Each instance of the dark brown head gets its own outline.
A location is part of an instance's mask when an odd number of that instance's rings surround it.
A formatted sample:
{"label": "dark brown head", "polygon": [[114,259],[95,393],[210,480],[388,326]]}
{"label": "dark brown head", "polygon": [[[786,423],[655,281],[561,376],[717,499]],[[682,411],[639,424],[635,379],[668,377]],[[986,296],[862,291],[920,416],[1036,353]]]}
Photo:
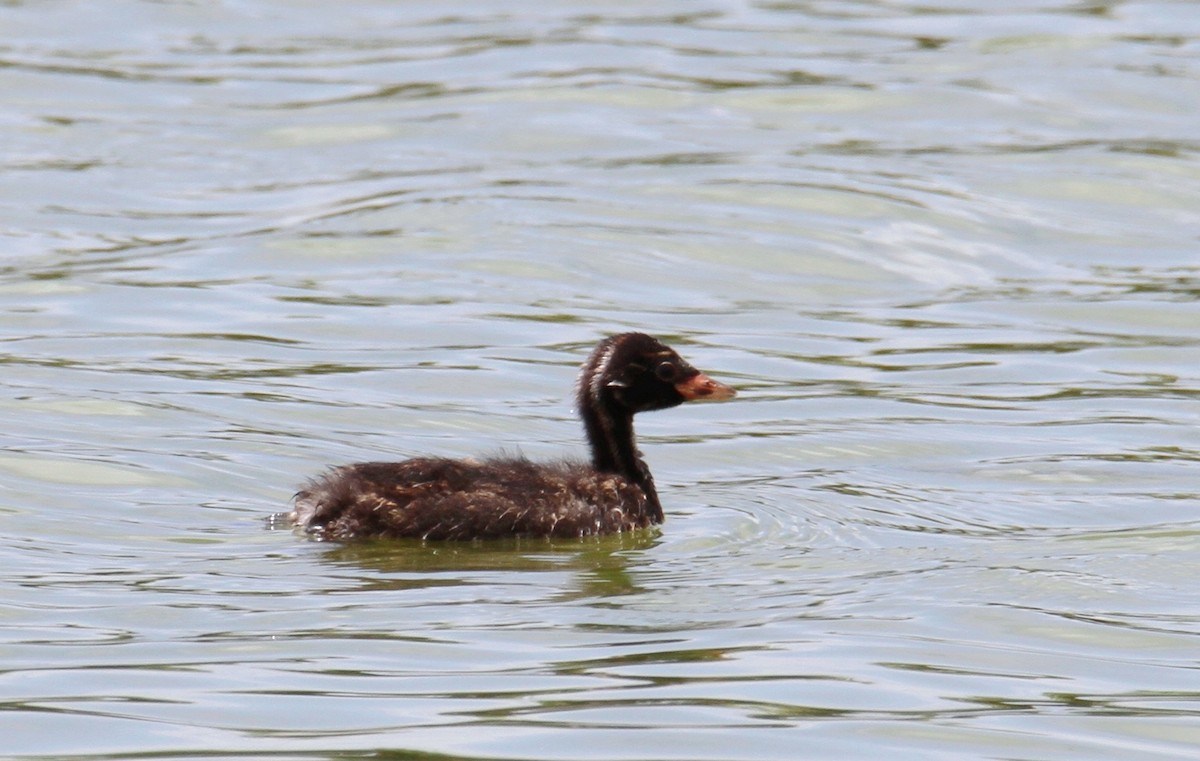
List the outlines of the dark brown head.
{"label": "dark brown head", "polygon": [[579,378],[578,401],[580,409],[606,409],[613,413],[625,412],[630,415],[639,412],[669,408],[687,401],[730,399],[737,393],[731,387],[713,380],[698,371],[672,349],[651,336],[640,333],[625,333],[610,337],[599,344],[583,367]]}

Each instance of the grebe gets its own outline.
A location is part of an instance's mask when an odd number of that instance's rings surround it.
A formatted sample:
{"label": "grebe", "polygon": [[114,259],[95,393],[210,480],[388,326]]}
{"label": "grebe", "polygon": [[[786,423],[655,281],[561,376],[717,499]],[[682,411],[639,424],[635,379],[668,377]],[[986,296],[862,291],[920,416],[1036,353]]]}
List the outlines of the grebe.
{"label": "grebe", "polygon": [[633,424],[634,413],[670,408],[691,400],[725,400],[735,396],[735,390],[700,373],[667,345],[644,333],[623,333],[601,341],[584,364],[578,378],[576,400],[591,450],[591,462],[534,463],[524,458],[494,458],[480,461],[422,457],[399,462],[369,462],[336,467],[310,482],[296,496],[288,520],[318,539],[343,540],[377,537],[411,537],[432,540],[457,540],[509,536],[534,537],[573,537],[624,532],[663,522],[664,517],[652,477],[636,446]]}

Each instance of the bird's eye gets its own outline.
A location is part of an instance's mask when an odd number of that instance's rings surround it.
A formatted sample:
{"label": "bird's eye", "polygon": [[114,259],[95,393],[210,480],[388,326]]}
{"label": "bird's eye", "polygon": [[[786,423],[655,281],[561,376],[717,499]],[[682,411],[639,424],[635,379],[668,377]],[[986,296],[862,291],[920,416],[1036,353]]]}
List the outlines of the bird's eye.
{"label": "bird's eye", "polygon": [[678,374],[678,368],[671,362],[662,362],[655,368],[655,374],[657,378],[665,382],[673,382]]}

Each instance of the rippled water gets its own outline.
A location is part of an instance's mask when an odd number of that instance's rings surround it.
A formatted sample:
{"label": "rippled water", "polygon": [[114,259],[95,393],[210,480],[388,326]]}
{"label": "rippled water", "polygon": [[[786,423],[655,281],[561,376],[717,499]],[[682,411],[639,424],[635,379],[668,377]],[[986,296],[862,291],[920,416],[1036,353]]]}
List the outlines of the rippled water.
{"label": "rippled water", "polygon": [[[871,3],[202,3],[5,3],[1,9],[0,350],[4,450],[0,451],[0,735],[7,758],[209,758],[768,759],[823,758],[1190,759],[1200,743],[1200,488],[1200,136],[1200,16],[1190,2]],[[568,397],[576,366],[599,336],[631,328],[657,333],[741,393],[737,402],[645,415],[638,427],[669,516],[661,530],[593,542],[332,546],[262,526],[302,481],[330,463],[427,453],[462,455],[506,449],[544,458],[583,448]]]}

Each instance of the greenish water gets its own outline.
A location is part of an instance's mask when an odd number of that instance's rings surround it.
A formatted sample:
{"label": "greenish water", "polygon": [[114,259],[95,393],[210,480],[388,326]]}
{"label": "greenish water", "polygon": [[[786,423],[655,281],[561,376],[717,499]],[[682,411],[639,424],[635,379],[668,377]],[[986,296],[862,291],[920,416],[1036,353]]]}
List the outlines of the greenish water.
{"label": "greenish water", "polygon": [[[0,49],[0,416],[0,753],[12,759],[367,758],[588,759],[1191,759],[1200,743],[1200,487],[1200,137],[1200,17],[1192,3],[552,3],[118,2],[3,3]],[[507,449],[547,459],[584,448],[569,400],[576,367],[599,336],[631,328],[656,333],[741,393],[735,402],[644,415],[638,429],[669,517],[660,531],[589,542],[331,546],[263,527],[303,480],[329,464],[428,453],[461,456]]]}

